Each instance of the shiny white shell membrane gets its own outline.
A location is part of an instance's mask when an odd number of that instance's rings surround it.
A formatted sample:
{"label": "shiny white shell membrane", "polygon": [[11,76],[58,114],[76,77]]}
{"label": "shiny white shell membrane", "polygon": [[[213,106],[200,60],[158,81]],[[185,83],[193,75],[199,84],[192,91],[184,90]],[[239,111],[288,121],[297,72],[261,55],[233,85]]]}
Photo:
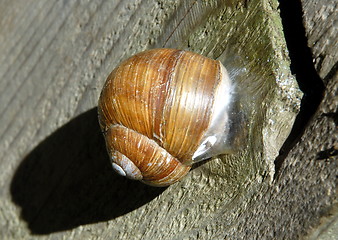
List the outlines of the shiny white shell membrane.
{"label": "shiny white shell membrane", "polygon": [[195,153],[194,153],[192,158],[193,162],[197,162],[222,154],[231,152],[230,134],[231,116],[232,104],[234,101],[234,94],[235,88],[229,77],[229,75],[225,67],[220,63],[221,68],[220,72],[221,76],[221,80],[215,92],[214,104],[212,112],[211,119],[209,127],[204,134],[201,140],[201,143]]}

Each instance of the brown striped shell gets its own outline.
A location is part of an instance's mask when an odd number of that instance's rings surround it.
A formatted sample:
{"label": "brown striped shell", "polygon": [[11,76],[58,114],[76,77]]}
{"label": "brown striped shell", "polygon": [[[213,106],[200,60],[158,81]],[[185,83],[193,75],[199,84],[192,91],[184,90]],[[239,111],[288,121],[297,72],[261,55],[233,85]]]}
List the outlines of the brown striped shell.
{"label": "brown striped shell", "polygon": [[[172,49],[153,49],[134,55],[120,64],[109,76],[103,88],[99,101],[98,108],[100,125],[105,137],[107,149],[113,163],[113,168],[122,175],[155,186],[167,186],[179,180],[189,171],[194,160],[202,160],[227,151],[226,146],[228,131],[229,105],[232,100],[232,85],[225,69],[219,61],[213,60],[192,52]],[[217,123],[221,119],[223,123]]]}

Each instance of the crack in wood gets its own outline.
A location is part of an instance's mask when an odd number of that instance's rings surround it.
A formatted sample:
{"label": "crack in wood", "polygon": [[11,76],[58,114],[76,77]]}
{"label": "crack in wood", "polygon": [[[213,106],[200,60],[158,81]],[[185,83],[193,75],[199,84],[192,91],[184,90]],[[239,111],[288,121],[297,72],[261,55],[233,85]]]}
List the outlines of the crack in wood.
{"label": "crack in wood", "polygon": [[303,91],[304,95],[301,104],[300,111],[295,121],[292,129],[288,137],[280,150],[279,156],[275,160],[275,178],[278,177],[279,171],[285,159],[289,152],[299,140],[309,122],[309,121],[316,111],[323,98],[324,85],[322,80],[317,73],[313,63],[311,51],[307,44],[307,40],[302,17],[303,16],[301,2],[299,1],[291,1],[279,0],[280,15],[282,20],[283,28],[291,62],[290,66],[292,74],[294,74],[301,90]]}

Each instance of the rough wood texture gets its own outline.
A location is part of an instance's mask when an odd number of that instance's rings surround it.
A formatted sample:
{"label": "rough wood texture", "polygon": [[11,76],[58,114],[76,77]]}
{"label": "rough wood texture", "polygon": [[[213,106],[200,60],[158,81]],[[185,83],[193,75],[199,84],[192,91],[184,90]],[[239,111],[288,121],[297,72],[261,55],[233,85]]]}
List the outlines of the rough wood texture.
{"label": "rough wood texture", "polygon": [[[257,239],[295,239],[306,235],[309,229],[319,223],[319,218],[327,213],[336,199],[337,162],[334,150],[337,146],[337,77],[336,68],[337,56],[332,54],[318,69],[321,77],[325,76],[326,89],[320,107],[307,126],[302,136],[285,156],[274,176],[274,161],[289,132],[298,109],[300,93],[291,74],[276,1],[261,0],[243,1],[142,1],[51,1],[3,0],[0,9],[0,110],[1,114],[0,137],[0,239]],[[250,125],[251,143],[236,156],[224,156],[196,168],[181,182],[167,188],[153,188],[118,176],[112,172],[98,124],[96,106],[99,93],[107,75],[120,61],[141,50],[162,46],[189,49],[224,62],[237,71],[244,63],[251,75],[247,80],[253,83],[248,91],[256,90],[257,102]],[[330,32],[334,25],[320,20],[318,25],[305,25],[311,40],[321,39],[321,32]],[[334,41],[321,43],[327,57],[334,46]],[[333,3],[327,2],[321,13],[330,15]],[[317,15],[304,15],[311,22]]]}
{"label": "rough wood texture", "polygon": [[334,75],[337,69],[338,49],[338,40],[337,36],[338,28],[337,21],[338,15],[337,11],[338,3],[337,1],[324,0],[322,1],[317,0],[313,1],[302,1],[302,6],[304,14],[304,26],[306,30],[308,40],[308,44],[312,51],[314,61],[317,72],[324,81],[324,83]]}
{"label": "rough wood texture", "polygon": [[[314,1],[310,1],[302,0],[303,20],[309,47],[310,47],[315,67],[326,88],[326,92],[323,101],[327,101],[326,107],[322,102],[320,109],[321,113],[317,113],[317,118],[321,123],[324,132],[328,132],[329,135],[324,135],[321,139],[322,144],[317,155],[319,161],[337,161],[338,145],[337,115],[338,107],[337,91],[338,87],[337,83],[338,79],[337,73],[338,51],[338,37],[337,39],[338,27],[337,22],[338,18],[338,14],[337,10],[338,6],[338,1],[322,1],[318,0]],[[332,207],[328,211],[321,210],[326,213],[322,215],[318,226],[313,226],[307,238],[313,240],[326,240],[338,238],[338,212],[337,189],[337,180],[336,178],[334,191],[335,201]],[[332,172],[337,178],[338,174],[337,165],[335,165],[335,170]],[[319,127],[315,134],[319,135],[320,129]]]}

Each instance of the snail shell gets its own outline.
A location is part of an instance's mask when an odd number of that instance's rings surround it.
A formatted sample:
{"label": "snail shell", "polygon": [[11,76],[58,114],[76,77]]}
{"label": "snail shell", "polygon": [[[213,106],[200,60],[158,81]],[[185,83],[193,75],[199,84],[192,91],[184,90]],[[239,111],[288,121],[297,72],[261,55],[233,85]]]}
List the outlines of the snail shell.
{"label": "snail shell", "polygon": [[231,113],[234,100],[234,85],[230,80],[226,69],[219,61],[213,60],[192,52],[172,49],[154,49],[137,54],[122,62],[108,77],[101,93],[98,106],[99,120],[105,139],[108,153],[112,160],[113,167],[118,173],[131,179],[140,180],[147,184],[155,186],[167,186],[179,180],[190,170],[192,163],[212,157],[232,150],[230,129],[232,124]]}

